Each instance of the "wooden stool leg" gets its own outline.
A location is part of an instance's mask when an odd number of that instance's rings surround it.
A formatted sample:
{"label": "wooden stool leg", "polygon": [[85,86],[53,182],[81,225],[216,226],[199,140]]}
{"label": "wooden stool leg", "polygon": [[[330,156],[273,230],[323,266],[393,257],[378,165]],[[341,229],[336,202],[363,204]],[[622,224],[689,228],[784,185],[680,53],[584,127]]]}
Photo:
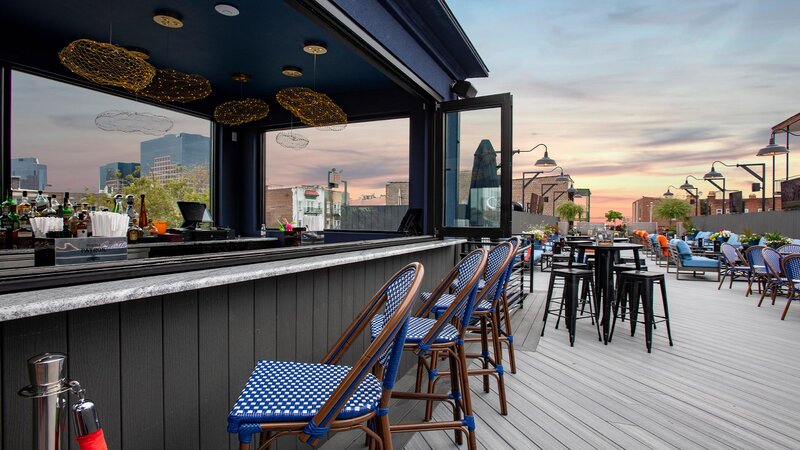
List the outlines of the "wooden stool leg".
{"label": "wooden stool leg", "polygon": [[[433,394],[435,390],[435,377],[431,375],[437,368],[438,360],[439,358],[438,351],[432,350],[430,353],[430,368],[428,376],[427,394]],[[432,421],[433,400],[429,398],[426,402],[425,421]]]}
{"label": "wooden stool leg", "polygon": [[[469,385],[469,380],[468,367],[464,345],[457,345],[459,374],[461,382],[462,401],[465,416],[473,417],[471,401],[471,391]],[[476,450],[477,444],[474,429],[468,429],[468,450]]]}
{"label": "wooden stool leg", "polygon": [[506,340],[508,347],[510,370],[512,374],[516,374],[516,368],[513,339],[513,334],[511,326],[510,312],[509,310],[507,297],[504,291],[502,297],[502,305],[504,312],[504,318],[503,318],[505,326]]}
{"label": "wooden stool leg", "polygon": [[[451,391],[454,403],[453,414],[453,421],[461,421],[462,403],[460,398],[461,396],[461,383],[458,364],[457,357],[453,352],[448,351],[449,361],[449,366],[451,386]],[[455,441],[457,445],[461,445],[463,442],[463,432],[458,428],[455,432]]]}
{"label": "wooden stool leg", "polygon": [[503,359],[502,354],[502,347],[500,342],[498,329],[499,327],[499,321],[496,312],[491,314],[492,322],[492,334],[493,348],[498,381],[498,387],[501,415],[508,415],[505,386],[504,381],[504,375],[502,363]]}

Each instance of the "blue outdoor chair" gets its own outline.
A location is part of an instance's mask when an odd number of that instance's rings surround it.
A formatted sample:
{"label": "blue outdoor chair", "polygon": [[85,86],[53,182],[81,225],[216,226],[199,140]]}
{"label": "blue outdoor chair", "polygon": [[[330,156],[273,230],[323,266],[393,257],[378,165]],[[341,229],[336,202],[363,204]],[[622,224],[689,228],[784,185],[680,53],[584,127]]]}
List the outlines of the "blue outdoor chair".
{"label": "blue outdoor chair", "polygon": [[[464,333],[470,319],[477,291],[477,284],[485,269],[489,253],[483,249],[478,249],[469,253],[451,271],[427,299],[414,315],[409,318],[409,329],[405,339],[404,350],[414,352],[418,358],[417,378],[414,392],[392,391],[392,397],[422,400],[426,400],[426,416],[429,420],[432,414],[433,401],[453,401],[453,421],[430,423],[406,423],[390,426],[391,432],[409,432],[452,429],[456,430],[456,442],[460,444],[462,440],[461,432],[466,431],[468,435],[468,448],[474,450],[476,443],[469,386],[466,371],[466,355],[464,347]],[[447,394],[435,394],[432,380],[438,372],[436,366],[440,352],[448,357],[450,365],[451,392]],[[448,290],[454,280],[456,284],[453,294],[456,300],[436,320],[427,317],[432,307]],[[376,315],[371,321],[371,334],[374,340],[382,330],[384,316]],[[421,385],[423,368],[427,370],[429,377],[428,391],[422,394]],[[431,356],[431,363],[426,359]]]}
{"label": "blue outdoor chair", "polygon": [[763,246],[750,246],[745,251],[745,259],[750,268],[750,276],[748,280],[748,288],[745,295],[747,298],[752,292],[752,285],[754,281],[757,282],[759,289],[759,293],[762,292],[769,277],[762,253]]}
{"label": "blue outdoor chair", "polygon": [[[465,339],[467,341],[481,341],[481,354],[467,354],[467,357],[480,359],[482,367],[478,369],[472,369],[468,371],[469,375],[483,375],[483,386],[485,392],[489,392],[489,376],[493,376],[497,379],[501,414],[507,414],[507,405],[505,392],[504,369],[502,362],[502,351],[500,333],[494,330],[499,330],[499,315],[491,313],[497,311],[497,305],[503,295],[508,268],[513,261],[516,242],[506,241],[492,248],[489,252],[487,265],[483,276],[484,284],[477,294],[473,316],[478,318],[479,326],[472,329],[480,332],[480,337]],[[454,300],[452,294],[442,296],[440,300],[435,303],[431,311],[434,315],[438,316],[444,312]],[[489,353],[489,337],[491,333],[493,353]],[[492,324],[491,331],[489,325],[490,320]]]}
{"label": "blue outdoor chair", "polygon": [[734,245],[727,242],[721,244],[721,263],[722,276],[718,286],[718,290],[720,289],[726,277],[730,276],[729,289],[732,288],[732,284],[735,278],[742,277],[749,280],[751,277],[751,268],[746,262],[744,258]]}
{"label": "blue outdoor chair", "polygon": [[781,256],[775,249],[768,247],[764,247],[762,250],[762,254],[766,269],[767,269],[767,280],[758,305],[760,307],[768,291],[771,295],[772,303],[774,306],[777,293],[784,287],[786,286],[786,279],[782,273],[781,260]]}
{"label": "blue outdoor chair", "polygon": [[800,254],[800,245],[796,244],[787,244],[782,246],[777,249],[778,253],[782,255],[796,254]]}
{"label": "blue outdoor chair", "polygon": [[681,272],[685,273],[690,272],[694,277],[698,271],[702,273],[709,272],[716,273],[718,282],[720,279],[719,261],[706,257],[693,255],[690,248],[686,242],[678,239],[672,239],[669,243],[670,257],[676,266],[676,280]]}
{"label": "blue outdoor chair", "polygon": [[[228,431],[239,435],[240,450],[249,449],[253,434],[260,433],[260,446],[265,449],[281,435],[298,435],[299,440],[313,445],[331,431],[362,430],[382,448],[393,449],[388,418],[389,403],[408,327],[408,319],[423,277],[424,269],[420,263],[411,263],[402,269],[387,282],[369,302],[319,364],[261,360],[257,364],[228,417]],[[382,330],[352,367],[339,365],[342,357],[381,310],[384,324]]]}
{"label": "blue outdoor chair", "polygon": [[784,257],[781,261],[782,270],[787,279],[788,296],[786,306],[781,316],[781,320],[785,320],[789,308],[793,300],[799,300],[798,294],[800,294],[800,254],[793,254]]}

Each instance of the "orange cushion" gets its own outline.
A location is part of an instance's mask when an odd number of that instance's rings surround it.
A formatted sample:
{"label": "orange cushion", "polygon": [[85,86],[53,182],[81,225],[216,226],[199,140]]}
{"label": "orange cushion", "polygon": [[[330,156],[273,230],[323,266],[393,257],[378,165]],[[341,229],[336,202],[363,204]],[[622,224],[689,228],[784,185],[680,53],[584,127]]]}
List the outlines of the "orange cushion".
{"label": "orange cushion", "polygon": [[657,240],[660,244],[663,256],[667,257],[669,256],[669,252],[668,239],[663,235],[657,235]]}

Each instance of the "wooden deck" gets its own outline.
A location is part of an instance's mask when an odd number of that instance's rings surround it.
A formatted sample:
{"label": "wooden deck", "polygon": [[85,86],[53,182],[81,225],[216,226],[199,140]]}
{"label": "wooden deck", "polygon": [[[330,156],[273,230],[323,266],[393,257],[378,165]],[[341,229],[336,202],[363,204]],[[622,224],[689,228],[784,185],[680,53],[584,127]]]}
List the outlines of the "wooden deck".
{"label": "wooden deck", "polygon": [[[550,320],[545,335],[532,352],[540,315],[533,321],[531,312],[541,305],[547,278],[536,272],[535,299],[515,315],[516,335],[527,344],[517,352],[518,373],[506,376],[510,410],[506,417],[497,413],[497,393],[484,394],[473,389],[479,447],[489,449],[512,448],[800,448],[800,428],[795,423],[800,411],[800,352],[795,348],[800,339],[800,305],[793,305],[785,322],[778,320],[786,299],[779,298],[775,306],[755,307],[758,297],[744,298],[744,283],[734,283],[733,289],[716,290],[716,282],[695,280],[676,281],[671,273],[668,278],[668,294],[675,347],[669,347],[663,326],[654,335],[653,353],[646,354],[642,329],[631,338],[627,322],[618,327],[612,343],[603,347],[589,321],[579,321],[575,347],[569,348],[567,333],[563,326],[557,331]],[[450,432],[417,433],[404,446],[408,450],[456,448]],[[441,406],[435,413],[445,418],[449,411]]]}
{"label": "wooden deck", "polygon": [[[518,373],[506,375],[510,414],[499,415],[497,393],[477,392],[473,383],[473,402],[475,410],[478,444],[480,449],[637,448],[800,448],[800,429],[795,422],[800,413],[800,352],[795,347],[800,341],[800,304],[793,305],[785,322],[779,318],[786,299],[779,298],[775,306],[755,307],[759,296],[744,298],[744,283],[734,283],[733,289],[716,290],[716,283],[699,276],[697,280],[676,281],[673,272],[667,280],[674,346],[669,347],[663,325],[654,332],[653,353],[647,354],[641,324],[635,337],[630,336],[628,322],[619,323],[613,340],[607,347],[597,340],[596,329],[587,321],[579,321],[575,347],[570,348],[565,327],[554,330],[554,321],[549,320],[545,336],[539,339],[543,301],[549,274],[535,273],[535,292],[514,315]],[[409,450],[458,448],[447,431],[394,435],[395,447]],[[407,401],[394,404],[390,414],[393,423],[419,418],[419,409]],[[349,433],[334,437],[323,448],[363,448],[363,435]],[[434,416],[446,421],[450,410],[442,404]],[[410,385],[408,377],[398,381],[399,388]],[[651,270],[662,270],[649,263]]]}

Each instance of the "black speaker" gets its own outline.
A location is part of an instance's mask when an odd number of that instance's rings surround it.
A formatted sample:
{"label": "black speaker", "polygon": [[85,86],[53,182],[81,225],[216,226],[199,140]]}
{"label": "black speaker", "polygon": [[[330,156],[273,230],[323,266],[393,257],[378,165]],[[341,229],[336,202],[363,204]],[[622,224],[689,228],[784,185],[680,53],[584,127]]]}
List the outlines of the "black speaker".
{"label": "black speaker", "polygon": [[451,91],[457,95],[462,98],[473,98],[477,95],[477,91],[473,85],[469,82],[465,80],[456,80],[451,87]]}

